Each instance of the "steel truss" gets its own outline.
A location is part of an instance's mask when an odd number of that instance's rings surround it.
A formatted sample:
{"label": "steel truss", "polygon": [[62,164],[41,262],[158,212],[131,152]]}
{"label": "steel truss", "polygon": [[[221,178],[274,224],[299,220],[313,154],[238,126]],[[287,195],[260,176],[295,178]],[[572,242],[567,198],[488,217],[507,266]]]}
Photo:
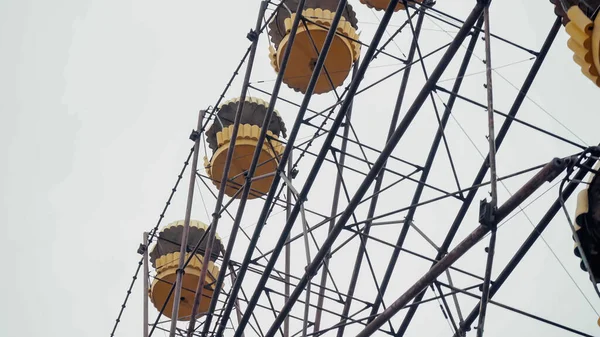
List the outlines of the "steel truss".
{"label": "steel truss", "polygon": [[[349,326],[360,326],[360,337],[377,333],[403,337],[419,307],[429,303],[438,303],[456,336],[464,336],[478,318],[478,336],[482,336],[487,305],[491,304],[577,335],[591,336],[579,330],[492,300],[494,296],[547,226],[596,160],[593,156],[581,162],[570,156],[500,177],[495,172],[496,154],[514,122],[582,150],[588,147],[521,120],[516,117],[560,28],[560,19],[556,20],[540,50],[536,51],[489,32],[489,1],[477,0],[468,18],[462,20],[435,9],[433,1],[410,5],[404,0],[391,0],[370,43],[359,41],[366,50],[343,92],[331,91],[337,102],[320,111],[309,107],[320,73],[332,82],[324,61],[336,35],[347,38],[330,28],[321,49],[312,41],[318,56],[306,93],[300,103],[284,97],[280,91],[297,29],[314,21],[301,15],[295,17],[278,75],[270,92],[251,81],[257,47],[267,24],[282,7],[262,0],[255,28],[247,35],[251,43],[214,107],[201,111],[196,129],[191,138],[196,142],[183,169],[193,160],[185,222],[189,224],[196,180],[203,183],[216,200],[209,229],[195,246],[182,247],[177,281],[171,288],[175,303],[172,316],[176,318],[183,270],[204,241],[210,256],[221,216],[227,215],[233,224],[226,248],[218,262],[222,265],[208,313],[195,315],[205,285],[206,265],[202,269],[190,322],[185,330],[176,320],[160,320],[165,306],[151,326],[149,337],[156,331],[168,331],[171,336],[223,336],[231,333],[235,336],[319,336],[327,332],[342,337]],[[224,201],[225,183],[216,194],[209,178],[197,170],[202,135],[243,64],[246,68],[233,129],[232,140],[221,182],[227,179],[244,100],[251,90],[270,96],[269,106],[263,125],[268,125],[278,102],[298,108],[295,119],[287,140],[279,140],[285,145],[269,193],[258,198],[263,203],[253,233],[247,233],[241,224],[254,181],[265,177],[254,177],[262,145],[267,138],[266,128],[262,128],[257,147],[243,184],[237,186],[237,202]],[[491,272],[497,226],[547,181],[575,167],[578,171],[501,273],[494,278]],[[462,188],[448,140],[447,127],[457,102],[487,109],[489,123],[489,152],[471,184]],[[402,77],[384,146],[379,148],[362,142],[352,123],[352,109],[355,98],[401,73]],[[536,57],[507,114],[496,110],[493,104],[491,54],[493,43],[503,43]],[[437,129],[423,165],[404,158],[393,152],[427,102],[431,105],[437,121]],[[460,207],[441,244],[436,244],[415,222],[420,207],[444,200],[460,203]],[[478,42],[483,34],[486,47],[488,102],[484,105],[460,92]],[[384,299],[397,270],[400,254],[431,263],[431,268],[395,301],[386,303]],[[328,212],[308,207],[307,200],[324,165],[332,166],[337,174],[333,184],[333,198]],[[425,18],[459,29],[452,41],[428,53],[423,53],[420,40]],[[450,249],[478,192],[488,185],[492,190],[492,203],[482,205],[481,224],[459,244]],[[483,274],[451,265],[491,232],[487,263]],[[449,160],[456,190],[446,190],[429,181],[431,171],[442,147]],[[377,209],[382,196],[401,184],[412,184],[414,191],[409,204],[383,213]],[[372,62],[380,55],[402,62],[401,68],[372,83],[361,84]],[[331,266],[332,259],[356,242],[357,246],[349,259],[354,261],[346,286],[341,287]],[[497,207],[497,183],[533,172],[537,173],[517,193]],[[265,251],[257,247],[265,226],[276,210],[286,212],[285,220],[278,224],[278,239]],[[403,29],[410,30],[412,38],[408,54],[401,58],[386,50]],[[406,4],[406,21],[386,40],[382,39],[398,2]],[[370,250],[373,245],[390,248],[391,253],[385,270],[378,277]],[[438,82],[461,48],[466,48],[451,88],[443,86]],[[405,247],[409,233],[416,233],[436,252],[431,257]],[[421,68],[426,81],[410,103],[406,92],[411,83],[413,67]],[[301,275],[291,269],[292,246],[303,247],[307,265]],[[367,299],[356,291],[362,274],[372,278],[376,295]],[[395,240],[384,240],[372,233],[376,226],[396,226],[400,229]],[[480,303],[464,317],[458,299],[461,295],[475,298]],[[298,167],[309,159],[312,165],[303,180],[295,179]],[[165,214],[166,208],[139,253],[145,254]],[[340,0],[331,27],[337,27],[347,0]],[[470,286],[454,286],[451,275],[469,278]],[[241,260],[233,259],[233,251],[240,245],[247,248]],[[402,309],[406,311],[399,327],[391,318]],[[312,130],[312,137],[304,142],[298,138],[301,130]],[[113,331],[113,336],[132,288],[132,282]],[[494,126],[494,114],[504,118],[497,132]],[[348,181],[348,174],[360,175],[360,184]],[[276,264],[285,249],[285,262],[283,270]],[[426,62],[435,57],[440,57],[432,71]],[[182,170],[167,202],[168,206],[184,171]],[[301,13],[306,0],[299,0],[296,12]],[[361,205],[367,209],[365,217],[358,213]],[[294,332],[291,326],[299,323],[303,328]],[[241,232],[247,241],[241,243],[237,236]],[[315,143],[321,146],[317,152],[310,149]],[[142,258],[134,276],[134,283],[142,264]],[[327,227],[325,239],[317,236]],[[436,197],[425,197],[426,192],[437,193]],[[483,181],[491,170],[490,181]],[[302,226],[296,235],[292,229]],[[192,252],[186,261],[184,252]],[[223,287],[229,278],[232,285]],[[471,291],[482,290],[478,296]],[[440,280],[443,274],[449,281]],[[428,296],[428,288],[435,293]]]}

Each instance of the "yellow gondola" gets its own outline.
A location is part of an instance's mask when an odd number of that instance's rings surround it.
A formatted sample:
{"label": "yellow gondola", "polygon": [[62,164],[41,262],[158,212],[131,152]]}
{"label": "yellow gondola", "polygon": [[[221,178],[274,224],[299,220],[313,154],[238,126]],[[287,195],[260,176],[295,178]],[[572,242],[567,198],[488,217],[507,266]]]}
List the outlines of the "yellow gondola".
{"label": "yellow gondola", "polygon": [[[165,302],[176,279],[176,272],[179,266],[181,234],[184,228],[184,220],[171,223],[159,233],[158,241],[150,253],[150,260],[156,271],[156,275],[148,294],[156,309],[160,310]],[[204,243],[186,267],[182,282],[181,300],[178,315],[178,320],[189,320],[191,313],[196,290],[202,267],[205,262],[204,254],[206,243]],[[219,269],[214,263],[223,249],[222,240],[216,235],[211,255],[208,261],[208,271],[206,275],[205,287],[199,308],[199,313],[207,311],[214,291],[215,283],[219,273]],[[207,225],[199,221],[191,220],[188,235],[188,246],[191,250],[200,240],[207,229]],[[171,295],[163,313],[167,317],[171,319],[173,303],[173,297]],[[188,252],[186,259],[190,256]]]}
{"label": "yellow gondola", "polygon": [[[236,193],[245,183],[245,173],[250,166],[268,107],[268,103],[260,99],[247,97],[244,104],[234,152],[228,176],[228,183],[225,191],[225,195],[240,197],[241,193]],[[231,137],[235,115],[240,101],[236,98],[225,103],[219,108],[215,121],[206,133],[206,139],[213,152],[212,158],[204,157],[206,172],[217,188],[220,188]],[[276,170],[279,158],[283,152],[284,148],[283,144],[278,141],[280,135],[286,136],[285,124],[278,112],[274,111],[267,133],[267,138],[264,142],[254,176],[262,178],[253,181],[248,199],[256,198],[267,193],[273,180],[273,174]]]}
{"label": "yellow gondola", "polygon": [[[300,92],[305,93],[317,59],[329,29],[337,8],[338,0],[307,0],[302,15],[305,21],[298,28],[289,61],[282,81],[293,89]],[[360,55],[361,46],[358,40],[356,16],[351,6],[347,5],[337,29],[338,34],[334,37],[323,68],[314,90],[315,94],[327,93],[342,85],[348,76],[354,63]],[[279,73],[284,51],[289,42],[292,23],[296,15],[298,0],[285,0],[283,8],[279,10],[275,18],[269,25],[269,35],[274,46],[270,46],[270,53],[271,65]]]}

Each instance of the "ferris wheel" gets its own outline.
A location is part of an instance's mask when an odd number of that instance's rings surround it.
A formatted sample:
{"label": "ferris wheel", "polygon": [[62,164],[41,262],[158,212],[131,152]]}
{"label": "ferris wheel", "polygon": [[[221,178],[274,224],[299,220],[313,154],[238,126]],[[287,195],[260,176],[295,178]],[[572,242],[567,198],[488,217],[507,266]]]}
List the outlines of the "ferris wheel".
{"label": "ferris wheel", "polygon": [[[485,0],[453,1],[359,0],[267,0],[257,3],[256,26],[247,33],[249,45],[216,103],[201,110],[190,140],[194,143],[157,223],[139,247],[141,258],[110,336],[114,336],[136,280],[141,280],[145,302],[144,336],[356,336],[499,336],[503,335],[592,336],[600,334],[597,324],[600,290],[600,181],[597,177],[600,148],[569,128],[569,124],[540,105],[530,94],[551,48],[569,48],[574,54],[557,73],[581,71],[588,85],[600,86],[600,0],[556,0],[535,4],[540,12],[557,14],[545,27],[535,27],[537,39],[529,38],[513,4]],[[184,177],[190,175],[184,215],[165,214]],[[560,226],[562,245],[557,249],[544,238],[546,229]],[[512,34],[493,31],[494,20],[515,20]],[[192,218],[192,208],[206,207],[206,218]],[[554,43],[558,35],[568,38],[566,45]],[[515,17],[495,15],[494,9]],[[596,101],[588,96],[572,99]],[[568,249],[570,259],[561,258]]]}

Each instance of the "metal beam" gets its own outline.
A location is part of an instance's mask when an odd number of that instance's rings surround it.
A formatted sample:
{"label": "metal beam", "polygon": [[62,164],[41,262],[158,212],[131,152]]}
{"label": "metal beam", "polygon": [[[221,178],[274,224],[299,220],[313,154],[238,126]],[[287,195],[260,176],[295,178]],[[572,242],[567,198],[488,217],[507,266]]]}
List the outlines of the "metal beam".
{"label": "metal beam", "polygon": [[[285,302],[289,297],[290,290],[291,256],[291,242],[285,246],[285,275],[284,298]],[[286,219],[289,219],[291,213],[292,205],[292,189],[291,185],[287,185],[286,204]],[[289,179],[293,179],[292,173],[293,163],[293,152],[291,152],[288,159],[287,175]],[[289,323],[289,317],[286,317],[284,325],[283,337],[289,337],[290,330]],[[288,235],[288,242],[291,238],[291,235]],[[241,313],[238,318],[239,322],[241,319]]]}
{"label": "metal beam", "polygon": [[[494,217],[498,201],[497,184],[496,153],[495,139],[494,120],[493,95],[492,76],[491,43],[490,35],[489,10],[490,2],[488,2],[484,10],[485,54],[486,75],[488,124],[488,133],[490,172],[491,200],[489,204],[489,210],[491,217]],[[480,302],[480,314],[477,330],[477,337],[483,337],[486,312],[489,298],[489,290],[491,282],[491,276],[493,264],[493,259],[495,252],[496,236],[497,226],[491,226],[491,232],[489,244],[487,250],[487,257],[484,281],[482,287],[482,298]],[[484,220],[483,225],[491,225]]]}

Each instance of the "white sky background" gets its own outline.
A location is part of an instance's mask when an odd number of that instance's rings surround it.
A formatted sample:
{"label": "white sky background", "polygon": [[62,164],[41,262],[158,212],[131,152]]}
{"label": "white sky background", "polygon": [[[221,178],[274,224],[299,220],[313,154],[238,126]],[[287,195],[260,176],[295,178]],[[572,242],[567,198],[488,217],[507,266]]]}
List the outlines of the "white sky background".
{"label": "white sky background", "polygon": [[[4,292],[0,314],[0,334],[4,336],[109,336],[138,259],[136,251],[143,232],[153,227],[192,143],[187,139],[199,109],[214,104],[249,43],[245,35],[254,24],[260,1],[68,1],[4,1],[0,2],[0,129],[1,251],[6,267],[0,280]],[[499,293],[497,300],[597,335],[597,317],[544,244],[540,240]],[[597,88],[581,74],[566,45],[567,35],[562,29],[529,95],[588,144],[598,143]],[[493,2],[492,28],[498,34],[538,51],[555,17],[548,1]],[[499,172],[501,176],[577,150],[517,125],[499,152]],[[360,139],[381,149],[401,76],[357,99],[353,117]],[[564,217],[560,213],[543,236],[597,309],[600,304],[572,252],[572,242]],[[486,336],[567,336],[566,332],[490,307]],[[454,143],[462,186],[470,183],[482,160],[452,119],[447,133]],[[532,228],[522,215],[498,233],[499,249],[495,274],[505,264]],[[420,310],[406,336],[449,336],[450,332],[435,303]],[[417,214],[415,222],[439,244],[457,209],[457,203]],[[423,163],[432,137],[431,124],[424,120],[407,135],[397,154]],[[485,155],[485,112],[458,103],[454,114]],[[141,284],[136,285],[117,336],[141,334]],[[576,141],[575,137],[530,102],[525,102],[519,117]],[[422,262],[396,272],[388,294],[391,300],[403,292],[429,265]],[[327,212],[333,170],[328,165],[317,184],[310,204]],[[363,39],[370,41],[378,19],[357,1],[350,1],[358,14]],[[252,81],[275,79],[268,62],[266,40],[261,42]],[[516,90],[496,76],[495,80],[496,108],[507,113]],[[526,59],[526,54],[495,43],[494,67]],[[163,224],[183,218],[187,173]],[[442,147],[438,170],[430,179],[449,190],[455,190]],[[438,8],[464,19],[475,1],[439,1]],[[462,92],[485,102],[484,75],[466,80]],[[483,257],[481,244],[457,266],[483,274]],[[424,32],[422,46],[425,54],[450,40],[445,32]],[[518,87],[532,61],[498,70]],[[555,190],[526,211],[535,224],[556,195]],[[379,212],[398,208],[397,200],[410,200],[412,189],[406,195],[394,194],[382,201]],[[297,110],[278,102],[278,107],[290,129]],[[382,67],[367,74],[366,84],[399,67]],[[271,231],[260,240],[260,248],[273,246],[278,232]],[[427,252],[426,244],[412,233],[406,244]],[[416,84],[406,95],[413,97],[423,81],[420,68],[415,68]],[[314,98],[314,109],[333,103],[332,95]],[[407,29],[397,43],[406,54],[411,31]],[[194,217],[207,222],[203,204],[195,202]],[[205,188],[201,191],[210,213],[215,202]],[[232,222],[224,219],[218,233],[226,238]],[[250,226],[259,212],[253,206],[244,218]],[[285,88],[281,95],[299,101],[302,96]],[[455,243],[476,226],[473,220],[457,236]],[[241,240],[233,258],[240,261],[246,241]],[[311,158],[301,168],[298,185],[309,171]],[[238,79],[226,98],[239,96],[240,83]],[[475,58],[469,73],[483,70],[483,64]],[[304,252],[296,249],[297,268],[303,267]],[[513,193],[524,180],[506,182]],[[463,308],[468,313],[474,302],[465,298]],[[406,18],[401,11],[392,23],[399,24]],[[453,66],[442,78],[453,78],[456,72]],[[397,64],[392,60],[378,59],[379,65]],[[337,272],[348,273],[348,265],[340,264]],[[421,149],[408,139],[424,140]],[[355,246],[345,259],[354,262]],[[360,181],[355,175],[350,188],[354,190]],[[509,196],[501,187],[500,203]],[[367,278],[363,294],[370,295]],[[272,82],[260,86],[270,92]],[[482,42],[476,54],[483,58]],[[392,45],[387,50],[396,54],[399,50]],[[388,256],[377,262],[385,267]],[[431,104],[423,106],[430,115]],[[425,26],[436,29],[431,20]],[[272,316],[265,316],[267,328]],[[311,135],[308,128],[300,136]],[[475,206],[470,219],[476,219]],[[426,334],[421,331],[433,323]]]}

